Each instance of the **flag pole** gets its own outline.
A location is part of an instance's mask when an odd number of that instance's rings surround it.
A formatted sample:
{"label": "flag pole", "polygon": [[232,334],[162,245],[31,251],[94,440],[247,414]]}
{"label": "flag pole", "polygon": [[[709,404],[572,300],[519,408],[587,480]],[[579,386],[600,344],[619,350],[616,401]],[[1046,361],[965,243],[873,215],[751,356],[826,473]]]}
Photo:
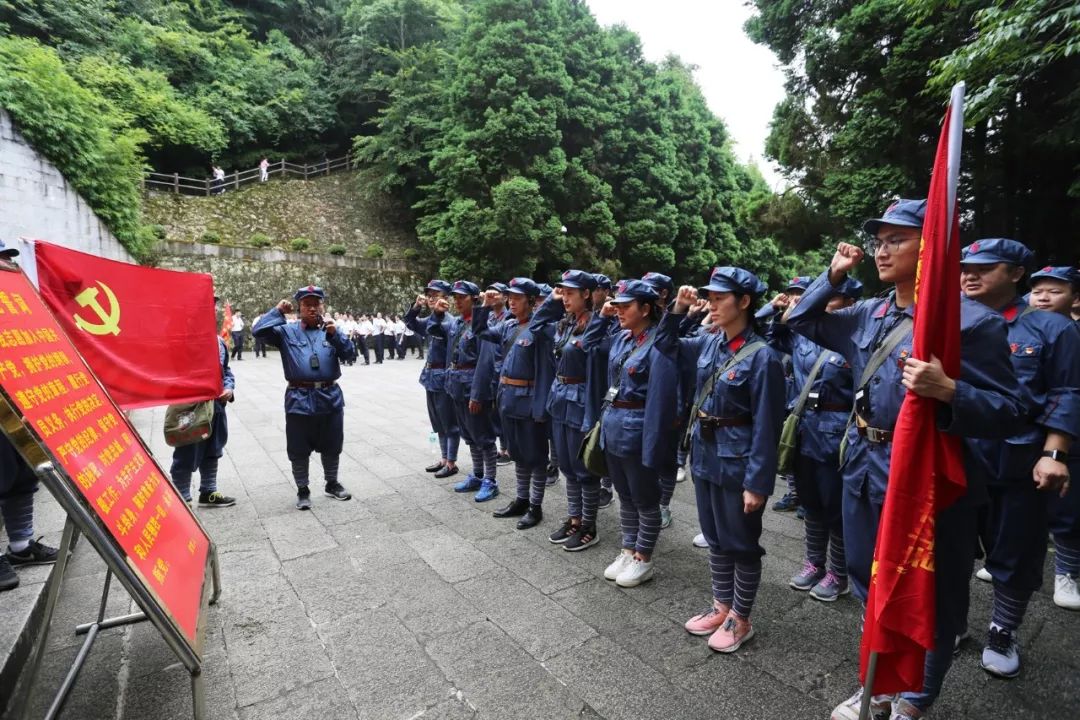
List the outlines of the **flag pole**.
{"label": "flag pole", "polygon": [[869,656],[867,667],[866,678],[864,683],[859,715],[859,720],[870,720],[870,710],[872,695],[871,696],[878,660],[878,651],[872,651]]}

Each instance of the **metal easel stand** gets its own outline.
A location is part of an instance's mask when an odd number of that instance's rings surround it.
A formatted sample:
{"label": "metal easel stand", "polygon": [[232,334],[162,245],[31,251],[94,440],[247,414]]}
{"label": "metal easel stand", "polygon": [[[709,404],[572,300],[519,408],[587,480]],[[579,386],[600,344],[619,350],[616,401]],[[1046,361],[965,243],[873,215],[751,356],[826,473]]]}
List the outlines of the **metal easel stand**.
{"label": "metal easel stand", "polygon": [[[21,685],[12,704],[12,718],[24,718],[45,650],[53,617],[67,567],[79,530],[69,511],[65,524],[55,569],[49,578],[41,631],[34,642]],[[74,634],[87,636],[59,687],[43,719],[54,720],[58,717],[100,631],[105,629],[137,623],[149,619],[145,612],[138,612],[112,618],[105,618],[113,573],[109,553],[92,543],[106,561],[107,570],[96,622],[77,625]],[[162,633],[163,638],[189,671],[191,678],[194,720],[204,720],[207,715],[205,685],[201,664],[186,648],[168,633]],[[221,593],[220,570],[215,546],[211,545],[209,557],[212,583],[212,591],[207,599],[208,588],[204,588],[204,600],[215,605]],[[139,605],[147,607],[128,583],[122,583]],[[55,472],[48,462],[37,468],[39,475]],[[60,492],[58,498],[63,506],[65,499]],[[54,485],[46,483],[51,491]]]}

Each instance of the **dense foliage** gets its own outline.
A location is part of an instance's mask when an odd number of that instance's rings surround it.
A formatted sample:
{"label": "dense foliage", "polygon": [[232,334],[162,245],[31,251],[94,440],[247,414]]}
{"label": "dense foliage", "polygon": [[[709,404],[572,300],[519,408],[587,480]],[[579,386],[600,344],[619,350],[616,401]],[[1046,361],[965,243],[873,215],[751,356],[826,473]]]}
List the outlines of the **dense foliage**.
{"label": "dense foliage", "polygon": [[1076,263],[1080,256],[1073,229],[1080,220],[1080,145],[1076,141],[1080,118],[1080,4],[1067,0],[754,0],[758,13],[746,26],[751,37],[773,49],[786,68],[788,97],[776,108],[766,153],[778,161],[797,187],[781,208],[770,202],[766,208],[788,228],[798,228],[797,218],[832,241],[850,236],[860,219],[877,212],[894,196],[919,196],[927,191],[934,144],[951,84],[966,80],[970,99],[962,181],[965,237],[1009,236],[1026,242],[1045,260]]}
{"label": "dense foliage", "polygon": [[[600,269],[614,275],[637,274],[649,269],[700,277],[715,262],[740,262],[775,280],[793,271],[795,260],[758,229],[759,207],[772,197],[758,175],[734,162],[724,126],[708,109],[688,67],[674,57],[657,64],[645,61],[637,36],[623,28],[601,29],[581,0],[201,0],[198,4],[155,0],[0,0],[0,28],[34,56],[50,57],[60,79],[97,114],[85,132],[95,129],[130,153],[117,167],[81,168],[83,153],[46,140],[65,131],[60,118],[22,110],[33,105],[10,89],[4,100],[19,124],[82,188],[92,178],[129,192],[124,204],[92,193],[87,197],[132,248],[139,221],[130,199],[141,158],[156,168],[202,175],[210,162],[251,165],[260,154],[310,156],[356,146],[365,183],[389,193],[411,209],[420,241],[446,274],[487,280],[525,273],[547,278],[571,264]],[[48,89],[22,86],[14,90],[32,97]],[[127,216],[109,211],[114,206],[126,207]]]}

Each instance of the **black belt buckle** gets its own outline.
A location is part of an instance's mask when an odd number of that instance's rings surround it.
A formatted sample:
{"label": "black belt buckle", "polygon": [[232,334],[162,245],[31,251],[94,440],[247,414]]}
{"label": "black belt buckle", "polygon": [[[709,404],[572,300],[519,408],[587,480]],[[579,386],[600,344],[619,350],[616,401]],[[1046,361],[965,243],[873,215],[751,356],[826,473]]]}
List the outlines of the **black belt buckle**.
{"label": "black belt buckle", "polygon": [[820,392],[810,392],[808,395],[807,407],[812,410],[817,411],[820,407]]}

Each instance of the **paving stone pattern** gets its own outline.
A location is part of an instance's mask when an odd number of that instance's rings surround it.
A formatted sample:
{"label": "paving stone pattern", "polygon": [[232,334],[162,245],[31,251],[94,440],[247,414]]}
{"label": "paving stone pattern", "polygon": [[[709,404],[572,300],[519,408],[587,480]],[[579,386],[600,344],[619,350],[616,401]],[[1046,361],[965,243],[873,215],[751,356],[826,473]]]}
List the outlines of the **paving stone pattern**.
{"label": "paving stone pattern", "polygon": [[[566,553],[545,539],[566,512],[562,482],[549,490],[543,525],[523,532],[489,514],[506,496],[482,505],[450,489],[455,479],[438,482],[422,470],[433,458],[417,360],[345,368],[346,440],[340,476],[355,498],[342,504],[315,492],[313,512],[297,512],[285,449],[281,367],[274,356],[234,363],[238,398],[229,410],[230,438],[220,474],[220,489],[239,498],[233,509],[196,510],[219,545],[224,594],[207,616],[206,668],[211,719],[343,718],[368,720],[602,718],[607,720],[729,718],[827,718],[831,708],[857,686],[859,606],[849,597],[825,605],[786,587],[802,556],[802,525],[792,516],[766,512],[764,577],[753,618],[758,636],[734,656],[713,654],[702,639],[685,634],[681,623],[710,602],[706,553],[690,545],[697,528],[692,482],[679,485],[673,505],[674,525],[660,535],[654,581],[627,591],[604,580],[601,573],[617,552],[617,506],[600,511],[600,545],[581,553]],[[972,624],[975,638],[959,654],[934,718],[1080,717],[1080,616],[1055,608],[1045,589],[1034,600],[1022,633],[1024,672],[1016,681],[991,680],[978,666],[982,629],[988,619],[989,586],[973,580]],[[65,710],[64,718],[140,720],[191,717],[186,673],[149,625],[104,630]],[[83,544],[77,552],[57,615],[31,717],[38,717],[77,649],[72,625],[92,619],[103,578],[103,566]],[[162,410],[135,412],[136,424],[165,468],[170,456],[160,437]],[[127,613],[132,602],[116,588],[109,611]],[[499,469],[503,493],[512,493],[513,467]],[[313,460],[314,487],[321,490],[321,468]]]}

